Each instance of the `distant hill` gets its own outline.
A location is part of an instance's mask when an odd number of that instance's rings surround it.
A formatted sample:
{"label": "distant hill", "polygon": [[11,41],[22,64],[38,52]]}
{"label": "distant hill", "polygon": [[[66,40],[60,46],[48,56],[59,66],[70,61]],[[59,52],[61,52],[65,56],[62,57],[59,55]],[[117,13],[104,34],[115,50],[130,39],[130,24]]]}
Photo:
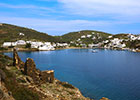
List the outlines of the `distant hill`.
{"label": "distant hill", "polygon": [[[83,38],[82,39],[83,42],[86,43],[91,43],[99,41],[104,40],[109,36],[111,35],[111,34],[99,31],[85,30],[77,32],[71,32],[67,34],[61,36],[61,40],[65,41],[63,42],[68,42],[77,40],[78,39],[82,37],[81,36],[86,36],[87,37],[87,35],[91,36],[90,35],[92,36],[88,38]],[[100,37],[100,39],[95,39],[93,40],[92,38],[93,36],[98,37]]]}
{"label": "distant hill", "polygon": [[[4,24],[0,25],[0,43],[10,41],[14,41],[22,39],[23,40],[32,40],[43,41],[56,42],[60,41],[58,39],[52,36],[45,33],[39,32],[35,30],[23,27],[16,26],[14,25],[7,24]],[[24,34],[24,36],[19,34],[22,33]]]}
{"label": "distant hill", "polygon": [[[22,27],[14,25],[8,24],[4,24],[0,25],[0,43],[11,41],[22,40],[29,40],[42,41],[57,42],[66,42],[70,43],[70,41],[72,41],[76,40],[82,36],[85,35],[92,35],[93,31],[94,32],[96,37],[98,32],[98,35],[102,37],[101,41],[102,39],[106,39],[110,34],[111,36],[111,34],[103,32],[97,31],[85,30],[77,32],[71,32],[67,34],[60,36],[52,36],[45,33],[39,32],[35,30],[24,27]],[[90,38],[86,39],[83,39],[84,42],[89,43],[94,41]],[[22,33],[24,34],[24,36],[19,34]]]}

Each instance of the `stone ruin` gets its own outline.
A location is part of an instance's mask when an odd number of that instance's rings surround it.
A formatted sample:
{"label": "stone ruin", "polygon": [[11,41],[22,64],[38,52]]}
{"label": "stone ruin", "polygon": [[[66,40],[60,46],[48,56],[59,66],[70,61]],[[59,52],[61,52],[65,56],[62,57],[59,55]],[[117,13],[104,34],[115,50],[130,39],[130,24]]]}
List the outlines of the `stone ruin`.
{"label": "stone ruin", "polygon": [[52,83],[53,83],[54,77],[54,71],[52,70],[48,71],[42,71],[41,75],[41,79],[44,81],[46,81]]}
{"label": "stone ruin", "polygon": [[54,79],[55,79],[54,76],[54,71],[52,70],[41,71],[37,69],[36,68],[35,61],[34,63],[33,59],[29,58],[28,57],[25,63],[21,61],[20,57],[19,57],[16,49],[14,47],[13,54],[13,65],[16,66],[20,71],[21,69],[23,73],[28,76],[32,77],[32,78],[35,84],[36,83],[37,84],[46,82],[53,83]]}
{"label": "stone ruin", "polygon": [[13,66],[17,66],[15,67],[19,70],[22,70],[23,72],[24,65],[24,61],[23,63],[18,55],[17,50],[18,49],[14,48],[13,53]]}

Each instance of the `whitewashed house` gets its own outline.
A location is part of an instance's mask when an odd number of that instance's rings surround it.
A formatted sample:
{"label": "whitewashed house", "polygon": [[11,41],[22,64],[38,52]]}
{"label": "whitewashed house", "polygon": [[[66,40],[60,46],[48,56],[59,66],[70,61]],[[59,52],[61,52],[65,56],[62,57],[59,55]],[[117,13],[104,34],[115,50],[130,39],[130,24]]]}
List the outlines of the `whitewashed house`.
{"label": "whitewashed house", "polygon": [[76,41],[80,41],[81,39],[80,38]]}
{"label": "whitewashed house", "polygon": [[60,47],[66,47],[70,45],[67,43],[57,43],[57,46]]}
{"label": "whitewashed house", "polygon": [[92,37],[92,35],[87,35],[88,38]]}
{"label": "whitewashed house", "polygon": [[131,34],[129,34],[128,37],[132,40],[136,40],[137,38],[137,37]]}
{"label": "whitewashed house", "polygon": [[42,46],[41,46],[37,49],[42,50],[55,50],[55,48],[51,45],[44,45]]}
{"label": "whitewashed house", "polygon": [[95,38],[97,37],[93,36],[92,40],[97,39]]}
{"label": "whitewashed house", "polygon": [[31,48],[40,48],[38,47],[43,46],[43,43],[41,42],[31,42]]}
{"label": "whitewashed house", "polygon": [[108,38],[112,38],[114,36],[108,36]]}
{"label": "whitewashed house", "polygon": [[26,45],[26,42],[23,40],[19,40],[15,42],[17,46],[18,45]]}
{"label": "whitewashed house", "polygon": [[95,32],[92,32],[92,34],[95,34]]}
{"label": "whitewashed house", "polygon": [[20,36],[24,36],[26,34],[23,33],[19,33]]}
{"label": "whitewashed house", "polygon": [[115,38],[112,40],[111,41],[113,45],[117,45],[120,44],[121,41],[117,38]]}
{"label": "whitewashed house", "polygon": [[82,38],[86,38],[86,36],[84,35],[82,36],[80,37]]}
{"label": "whitewashed house", "polygon": [[2,46],[5,47],[12,46],[16,46],[18,44],[15,42],[4,42]]}
{"label": "whitewashed house", "polygon": [[12,42],[4,42],[2,46],[5,47],[11,46],[12,44]]}

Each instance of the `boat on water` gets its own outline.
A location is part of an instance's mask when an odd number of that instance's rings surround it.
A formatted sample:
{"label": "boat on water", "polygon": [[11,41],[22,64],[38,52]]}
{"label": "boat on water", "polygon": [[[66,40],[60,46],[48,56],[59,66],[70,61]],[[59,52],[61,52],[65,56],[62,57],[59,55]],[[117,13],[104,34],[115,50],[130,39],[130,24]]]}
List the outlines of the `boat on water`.
{"label": "boat on water", "polygon": [[92,50],[92,53],[97,53],[97,50]]}

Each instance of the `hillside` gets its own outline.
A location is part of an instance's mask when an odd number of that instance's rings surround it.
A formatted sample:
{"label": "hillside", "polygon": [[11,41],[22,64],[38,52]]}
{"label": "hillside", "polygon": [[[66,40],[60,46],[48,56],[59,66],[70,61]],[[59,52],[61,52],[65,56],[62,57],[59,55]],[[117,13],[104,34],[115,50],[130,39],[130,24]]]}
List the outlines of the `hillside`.
{"label": "hillside", "polygon": [[11,41],[22,40],[33,40],[42,41],[57,42],[58,40],[54,37],[47,34],[36,31],[35,30],[23,27],[16,26],[14,25],[7,24],[3,24],[1,25],[0,26],[0,43]]}
{"label": "hillside", "polygon": [[98,41],[105,40],[110,34],[111,36],[111,34],[103,32],[98,31],[86,30],[82,30],[84,31],[75,32],[71,32],[67,34],[65,34],[61,36],[61,40],[65,41],[63,42],[68,42],[77,40],[78,39],[82,37],[80,36],[85,36],[85,37],[89,36],[88,39],[84,38],[82,38],[82,41],[86,43],[91,43],[96,41],[98,40],[93,41],[92,37],[95,36],[95,37],[100,36],[100,40],[99,38]]}
{"label": "hillside", "polygon": [[[13,42],[19,40],[29,40],[38,41],[55,42],[65,42],[70,43],[70,41],[74,41],[81,37],[81,36],[85,35],[85,36],[89,35],[93,35],[93,31],[95,37],[99,36],[102,38],[98,39],[98,41],[105,40],[110,34],[111,36],[111,34],[103,32],[98,31],[86,30],[81,31],[77,32],[72,32],[65,34],[61,36],[52,36],[45,33],[39,32],[35,30],[24,27],[17,26],[9,24],[6,24],[4,23],[0,25],[0,44],[4,42]],[[93,42],[92,38],[87,38],[89,39],[82,39],[83,42],[87,43],[91,43]],[[97,42],[97,40],[94,40],[94,42]]]}

